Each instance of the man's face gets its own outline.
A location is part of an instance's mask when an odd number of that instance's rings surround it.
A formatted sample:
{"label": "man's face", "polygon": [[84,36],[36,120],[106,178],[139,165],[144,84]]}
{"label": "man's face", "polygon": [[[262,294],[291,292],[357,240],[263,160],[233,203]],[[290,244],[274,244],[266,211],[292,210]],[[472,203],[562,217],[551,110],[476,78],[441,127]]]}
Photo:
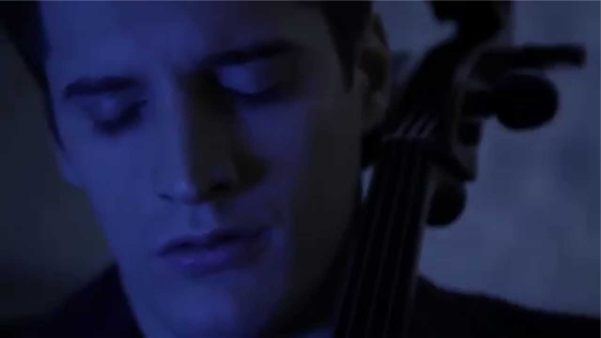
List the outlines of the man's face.
{"label": "man's face", "polygon": [[[319,8],[287,3],[184,2],[180,3],[42,3],[41,13],[50,51],[46,66],[58,129],[66,147],[59,155],[66,178],[86,191],[118,263],[127,294],[146,334],[221,336],[257,333],[275,314],[300,304],[321,280],[333,260],[351,216],[359,170],[360,138],[364,125],[365,77],[356,70],[357,80],[349,90],[345,85],[341,68],[327,24]],[[241,231],[263,229],[260,235],[247,241],[253,248],[235,246],[249,260],[229,259],[233,252],[220,248],[200,255],[178,252],[182,256],[161,254],[166,242],[177,238],[194,239],[208,232],[225,230]],[[228,51],[251,51],[246,54]]]}

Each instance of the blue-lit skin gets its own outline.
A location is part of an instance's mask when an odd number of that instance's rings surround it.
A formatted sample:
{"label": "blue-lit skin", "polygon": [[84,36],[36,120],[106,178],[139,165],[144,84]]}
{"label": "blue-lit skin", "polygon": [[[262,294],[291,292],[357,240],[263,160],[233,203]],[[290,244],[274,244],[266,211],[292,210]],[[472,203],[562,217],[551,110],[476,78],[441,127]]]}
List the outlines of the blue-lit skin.
{"label": "blue-lit skin", "polygon": [[[43,2],[41,10],[50,50],[46,65],[54,111],[65,150],[55,150],[65,179],[86,192],[121,271],[122,281],[140,327],[148,337],[262,337],[261,333],[305,304],[330,265],[350,219],[359,172],[360,136],[383,117],[389,84],[372,82],[383,77],[358,63],[353,70],[355,79],[350,90],[344,83],[340,62],[325,20],[318,8],[289,3],[182,2],[176,3]],[[270,226],[272,230],[268,250],[252,265],[192,279],[164,267],[155,252],[163,241],[187,234],[197,234],[213,228]],[[296,47],[275,56],[233,65],[206,61],[207,56],[273,40],[286,41]],[[370,57],[382,63],[380,70],[387,71],[387,48],[372,34],[367,34],[359,50],[371,50]],[[217,181],[229,184],[227,192],[213,195],[207,188]]]}

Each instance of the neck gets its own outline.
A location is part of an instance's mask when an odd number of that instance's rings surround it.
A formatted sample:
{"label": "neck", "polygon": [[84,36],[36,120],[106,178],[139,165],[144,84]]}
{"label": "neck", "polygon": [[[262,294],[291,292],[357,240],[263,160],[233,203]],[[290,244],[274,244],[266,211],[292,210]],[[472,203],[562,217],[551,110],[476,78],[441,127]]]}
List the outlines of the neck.
{"label": "neck", "polygon": [[339,300],[342,295],[344,278],[347,272],[346,250],[342,250],[334,261],[331,267],[325,275],[321,284],[312,294],[305,298],[309,301],[296,311],[288,314],[283,319],[275,320],[276,326],[264,333],[263,337],[318,338],[333,337],[333,333]]}
{"label": "neck", "polygon": [[298,311],[287,315],[285,320],[275,320],[280,323],[277,329],[269,330],[264,337],[314,338],[329,338],[334,337],[334,331],[341,301],[344,294],[345,282],[349,273],[349,259],[353,243],[357,237],[356,232],[358,228],[358,223],[361,219],[361,211],[362,197],[358,189],[353,216],[340,247],[337,255],[324,277],[320,285],[307,299],[308,303]]}

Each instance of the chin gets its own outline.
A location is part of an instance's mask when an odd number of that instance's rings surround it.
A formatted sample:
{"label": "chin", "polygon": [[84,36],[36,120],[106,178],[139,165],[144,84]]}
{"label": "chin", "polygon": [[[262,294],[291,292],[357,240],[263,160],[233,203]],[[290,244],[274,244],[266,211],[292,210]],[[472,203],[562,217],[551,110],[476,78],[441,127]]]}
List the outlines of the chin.
{"label": "chin", "polygon": [[[246,311],[214,312],[215,308],[213,307],[186,313],[187,318],[175,318],[174,327],[179,328],[174,331],[177,337],[188,338],[207,337],[224,338],[228,337],[247,338],[261,337],[261,333],[266,324],[266,315],[253,306],[254,311]],[[191,318],[189,313],[194,313],[197,315]]]}
{"label": "chin", "polygon": [[272,285],[270,294],[268,289],[262,289],[260,281],[265,279],[258,276],[246,276],[242,277],[221,278],[221,284],[213,283],[202,285],[178,294],[162,302],[166,306],[159,309],[163,313],[159,315],[167,320],[167,325],[173,328],[178,337],[250,337],[261,337],[261,333],[266,326],[270,324],[270,320],[277,311],[277,306],[280,292],[276,286]]}

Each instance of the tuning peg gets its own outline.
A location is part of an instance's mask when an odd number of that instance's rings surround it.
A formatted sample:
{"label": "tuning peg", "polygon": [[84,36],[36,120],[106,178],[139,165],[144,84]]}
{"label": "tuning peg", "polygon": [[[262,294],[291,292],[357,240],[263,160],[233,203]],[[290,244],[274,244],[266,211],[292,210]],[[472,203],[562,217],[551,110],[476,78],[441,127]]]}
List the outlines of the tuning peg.
{"label": "tuning peg", "polygon": [[511,129],[525,129],[537,127],[551,120],[556,113],[558,106],[558,94],[554,85],[547,79],[540,76],[526,73],[513,73],[501,79],[489,90],[472,91],[467,94],[464,101],[463,108],[465,115],[480,118],[495,115],[500,123]]}
{"label": "tuning peg", "polygon": [[511,2],[507,1],[445,1],[431,1],[430,4],[432,8],[435,18],[440,21],[455,21],[458,30],[463,38],[474,39],[487,38],[498,32],[510,15],[511,7]]}
{"label": "tuning peg", "polygon": [[493,82],[502,76],[513,71],[521,69],[534,69],[543,70],[560,65],[566,65],[579,67],[585,64],[586,58],[586,54],[583,47],[576,45],[564,44],[566,45],[545,46],[529,45],[521,47],[500,47],[492,49],[481,56],[476,68],[480,77],[489,81]]}
{"label": "tuning peg", "polygon": [[460,143],[465,146],[475,146],[479,144],[482,138],[482,122],[477,120],[473,121],[467,120],[460,123],[457,129],[457,136]]}
{"label": "tuning peg", "polygon": [[434,191],[433,197],[432,197],[430,210],[427,219],[427,223],[432,226],[439,227],[448,225],[458,218],[465,208],[467,192],[463,183],[459,182],[444,181],[438,184]]}
{"label": "tuning peg", "polygon": [[554,85],[547,79],[538,76],[526,74],[513,74],[498,82],[492,92],[492,110],[495,114],[499,122],[511,129],[527,129],[537,127],[549,121],[555,116],[558,106],[558,93]]}

